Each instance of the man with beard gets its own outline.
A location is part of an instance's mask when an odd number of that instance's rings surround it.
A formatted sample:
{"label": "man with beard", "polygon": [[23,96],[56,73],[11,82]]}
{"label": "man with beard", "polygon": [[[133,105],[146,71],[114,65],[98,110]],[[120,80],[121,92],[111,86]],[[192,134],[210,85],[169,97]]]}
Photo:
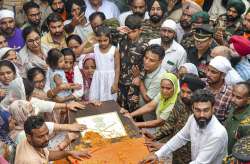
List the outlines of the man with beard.
{"label": "man with beard", "polygon": [[186,145],[189,140],[191,143],[191,160],[190,164],[201,163],[217,164],[221,164],[224,157],[227,153],[227,143],[228,139],[226,130],[216,118],[213,114],[213,106],[215,102],[215,98],[211,92],[207,90],[203,90],[199,89],[194,92],[191,98],[191,103],[192,109],[194,114],[191,115],[183,128],[173,137],[156,152],[147,156],[141,163],[142,164],[157,162],[169,156],[173,152],[185,145]]}
{"label": "man with beard", "polygon": [[90,154],[86,151],[82,151],[78,152],[74,151],[49,151],[46,147],[48,146],[49,140],[49,130],[45,123],[43,118],[39,116],[31,116],[25,121],[24,125],[24,129],[26,136],[27,139],[24,139],[21,143],[17,145],[15,161],[15,164],[40,164],[49,163],[47,162],[65,158],[69,156],[71,156],[77,159],[81,157],[89,158]]}
{"label": "man with beard", "polygon": [[56,48],[60,50],[67,47],[65,39],[66,37],[66,33],[65,35],[64,28],[63,20],[57,13],[53,13],[49,15],[47,19],[47,23],[49,31],[49,32],[44,35],[41,39],[41,43],[47,46],[48,50],[52,48]]}
{"label": "man with beard", "polygon": [[31,26],[35,28],[39,31],[41,31],[41,14],[39,5],[32,1],[24,3],[23,7],[23,11],[25,12],[27,19],[27,23],[26,23],[22,26],[22,30],[23,29],[28,26]]}
{"label": "man with beard", "polygon": [[235,66],[236,71],[239,73],[243,80],[247,80],[250,79],[250,42],[249,40],[241,36],[239,36],[235,35],[230,38],[229,42],[230,48],[233,50],[231,62],[233,61]]}
{"label": "man with beard", "polygon": [[[146,131],[143,131],[145,136],[147,137],[146,139],[146,143],[150,151],[154,151],[158,150],[171,138],[175,135],[183,128],[189,117],[192,113],[191,102],[191,97],[192,93],[198,89],[202,89],[205,87],[205,83],[201,80],[200,80],[198,76],[191,74],[187,74],[181,79],[180,80],[180,87],[181,89],[180,96],[177,100],[177,101],[173,109],[170,113],[168,118],[164,123],[159,129],[157,129],[156,133],[152,135]],[[190,162],[191,160],[191,155],[190,151],[191,149],[190,144],[188,144],[185,146],[173,153],[173,157],[172,162],[174,164],[186,164]]]}
{"label": "man with beard", "polygon": [[226,120],[228,113],[228,109],[230,102],[232,94],[232,86],[225,83],[225,77],[232,69],[231,64],[228,59],[222,56],[217,56],[211,60],[207,68],[206,75],[207,76],[206,83],[206,89],[210,90],[214,95],[215,97],[215,103],[213,108],[214,108],[215,113],[214,113],[218,120],[222,123]]}
{"label": "man with beard", "polygon": [[220,45],[226,45],[230,37],[238,31],[240,30],[240,28],[242,20],[241,16],[245,11],[246,8],[244,2],[243,4],[242,0],[229,0],[227,4],[227,12],[224,14],[218,17],[215,24],[216,28],[215,39]]}
{"label": "man with beard", "polygon": [[202,9],[199,5],[192,1],[186,1],[182,6],[182,14],[180,18],[180,22],[178,23],[177,24],[177,39],[178,43],[180,43],[182,39],[184,34],[191,32],[191,19],[194,14],[200,11],[202,11]]}
{"label": "man with beard", "polygon": [[244,19],[242,23],[242,30],[241,33],[242,31],[241,35],[245,38],[249,40],[250,40],[250,10],[249,8],[244,17]]}
{"label": "man with beard", "polygon": [[65,4],[64,0],[51,0],[50,2],[50,6],[53,12],[58,14],[59,15],[60,15],[64,22],[68,17],[68,16],[67,12],[65,8]]}
{"label": "man with beard", "polygon": [[250,130],[246,129],[250,127],[250,105],[249,107],[250,101],[250,86],[249,82],[240,82],[233,87],[233,90],[231,102],[230,112],[228,117],[224,124],[228,134],[228,153],[230,154],[232,153],[232,149],[237,140],[249,134]]}
{"label": "man with beard", "polygon": [[165,0],[149,0],[147,4],[148,4],[149,19],[145,20],[142,24],[142,30],[143,28],[142,35],[142,39],[146,42],[147,42],[152,39],[155,39],[160,37],[160,33],[159,33],[161,25],[164,20],[163,18],[166,11],[166,7],[167,5]]}
{"label": "man with beard", "polygon": [[205,77],[205,73],[207,68],[207,66],[211,59],[210,55],[211,51],[214,47],[214,45],[212,45],[213,41],[213,28],[208,24],[204,24],[200,26],[199,26],[193,30],[193,36],[195,47],[191,47],[187,49],[187,60],[192,63],[195,64],[198,70],[199,74],[200,77],[203,78]]}
{"label": "man with beard", "polygon": [[2,34],[3,34],[6,39],[8,43],[8,46],[17,50],[18,52],[25,44],[25,42],[22,36],[22,30],[16,27],[15,19],[14,16],[14,12],[10,10],[5,9],[1,9],[3,10],[0,10],[0,30]]}
{"label": "man with beard", "polygon": [[162,62],[162,66],[165,70],[169,72],[176,73],[178,68],[183,64],[187,62],[186,61],[187,56],[186,52],[182,46],[173,39],[176,37],[176,23],[172,20],[169,19],[164,21],[160,29],[160,38],[154,39],[149,41],[149,44],[158,44],[162,46],[164,48],[165,52],[165,56]]}
{"label": "man with beard", "polygon": [[147,10],[146,12],[146,1],[144,0],[131,0],[130,4],[131,8],[131,10],[123,13],[119,16],[119,21],[121,26],[124,26],[125,25],[125,21],[128,15],[134,14],[139,16],[143,21],[150,18],[149,17]]}

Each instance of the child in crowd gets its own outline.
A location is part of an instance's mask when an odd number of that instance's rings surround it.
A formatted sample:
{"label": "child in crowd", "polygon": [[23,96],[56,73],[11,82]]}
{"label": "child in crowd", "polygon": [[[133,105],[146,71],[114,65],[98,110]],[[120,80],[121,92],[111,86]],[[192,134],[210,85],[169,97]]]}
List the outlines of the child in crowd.
{"label": "child in crowd", "polygon": [[99,101],[116,100],[117,96],[116,94],[118,90],[118,83],[120,72],[120,54],[117,48],[111,44],[111,33],[110,29],[106,26],[100,26],[97,30],[96,34],[98,42],[99,43],[94,45],[94,49],[96,64],[96,69],[94,73],[90,89],[89,97],[90,101]]}
{"label": "child in crowd", "polygon": [[89,92],[93,76],[94,72],[96,68],[96,65],[94,55],[89,55],[85,57],[82,63],[83,66],[81,67],[83,68],[82,71],[84,90],[83,100],[86,101],[90,100],[89,99]]}

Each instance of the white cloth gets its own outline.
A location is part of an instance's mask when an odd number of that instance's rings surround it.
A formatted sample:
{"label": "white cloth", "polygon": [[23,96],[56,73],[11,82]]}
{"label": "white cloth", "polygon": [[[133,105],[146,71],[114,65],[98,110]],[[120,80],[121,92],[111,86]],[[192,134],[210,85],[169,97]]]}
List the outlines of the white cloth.
{"label": "white cloth", "polygon": [[94,73],[90,88],[89,99],[92,100],[104,101],[111,100],[116,100],[117,96],[116,94],[112,94],[111,92],[111,88],[114,82],[115,72],[115,61],[114,57],[116,48],[114,47],[116,46],[112,46],[106,54],[102,53],[99,48],[99,44],[95,44],[94,47],[95,58],[96,64],[96,69]]}
{"label": "white cloth", "polygon": [[181,25],[179,24],[181,23],[177,23],[176,33],[177,37],[177,42],[180,43],[185,33],[185,32]]}
{"label": "white cloth", "polygon": [[[166,50],[165,51],[165,56],[162,62],[162,66],[165,70],[169,72],[176,73],[179,68],[182,64],[186,63],[187,54],[186,53],[185,49],[178,43],[174,40],[171,46]],[[159,39],[154,39],[149,41],[149,45],[156,44],[161,45],[161,38],[157,38]]]}
{"label": "white cloth", "polygon": [[1,61],[3,57],[8,51],[13,50],[15,49],[8,47],[2,47],[4,48],[0,48],[0,59]]}
{"label": "white cloth", "polygon": [[97,11],[103,12],[107,20],[108,19],[113,18],[117,18],[117,20],[120,14],[120,12],[117,6],[113,3],[107,0],[102,0],[102,5],[96,10],[92,7],[89,1],[90,0],[87,0],[86,2],[85,0],[87,8],[86,9],[85,15],[88,20],[89,18],[89,16],[93,13]]}
{"label": "white cloth", "polygon": [[162,28],[169,28],[176,32],[177,26],[176,22],[170,19],[165,20],[162,24],[161,27]]}
{"label": "white cloth", "polygon": [[83,78],[79,68],[78,65],[75,65],[74,68],[74,74],[73,83],[75,84],[79,84],[81,85],[81,89],[75,90],[74,91],[72,94],[73,96],[77,98],[81,98],[83,95],[84,91],[83,87],[84,89],[83,84]]}
{"label": "white cloth", "polygon": [[223,159],[227,154],[227,149],[228,137],[227,132],[224,126],[217,120],[213,115],[211,120],[205,129],[200,129],[196,122],[196,121],[193,115],[191,115],[188,120],[184,127],[159,150],[155,154],[160,158],[167,156],[184,145],[189,141],[191,141],[191,151],[192,161],[188,164],[221,164]]}
{"label": "white cloth", "polygon": [[236,83],[244,81],[239,74],[233,67],[226,75],[225,78],[225,83],[228,85],[235,85]]}
{"label": "white cloth", "polygon": [[209,64],[209,65],[213,67],[219,71],[224,73],[227,74],[232,68],[230,61],[225,57],[221,56],[217,56],[211,60]]}
{"label": "white cloth", "polygon": [[50,113],[52,112],[54,108],[56,103],[55,102],[42,100],[34,97],[32,97],[30,101],[30,102],[35,110],[35,114],[38,115],[39,113],[43,113],[47,112]]}
{"label": "white cloth", "polygon": [[185,67],[187,71],[187,73],[191,73],[195,75],[199,76],[197,68],[193,63],[185,63],[180,66],[181,67]]}
{"label": "white cloth", "polygon": [[13,18],[14,20],[14,12],[10,10],[5,9],[1,9],[3,10],[0,10],[0,20],[4,18]]}
{"label": "white cloth", "polygon": [[[84,41],[85,41],[89,35],[90,34],[93,32],[92,28],[90,24],[91,23],[86,23],[85,25],[81,25],[81,24],[75,26],[73,33],[79,35],[83,42]],[[64,23],[64,25],[70,24],[72,21],[73,20],[66,20]]]}
{"label": "white cloth", "polygon": [[[125,21],[127,17],[128,16],[132,14],[133,14],[132,10],[129,11],[121,13],[118,19],[120,23],[121,26],[125,26]],[[144,20],[149,19],[149,16],[147,11],[146,10],[144,17],[143,21]]]}

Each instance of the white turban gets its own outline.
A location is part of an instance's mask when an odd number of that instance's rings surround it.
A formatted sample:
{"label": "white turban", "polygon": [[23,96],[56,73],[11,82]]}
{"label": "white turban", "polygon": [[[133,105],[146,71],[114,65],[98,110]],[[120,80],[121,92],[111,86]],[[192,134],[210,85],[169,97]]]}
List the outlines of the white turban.
{"label": "white turban", "polygon": [[169,28],[176,32],[177,26],[176,22],[170,19],[166,19],[168,20],[165,20],[161,26],[161,28]]}
{"label": "white turban", "polygon": [[199,76],[197,68],[193,63],[186,63],[184,64],[183,64],[179,67],[185,67],[187,71],[187,73],[191,73],[195,75]]}
{"label": "white turban", "polygon": [[200,6],[201,5],[199,5],[195,2],[191,0],[186,0],[182,5],[182,9],[185,10],[186,9],[190,11],[191,12],[191,16],[192,15],[203,10],[202,9]]}
{"label": "white turban", "polygon": [[0,48],[0,60],[4,60],[2,58],[8,51],[13,50],[15,49],[8,47],[2,47],[4,48]]}
{"label": "white turban", "polygon": [[13,18],[14,20],[14,12],[10,10],[5,9],[1,9],[3,10],[0,10],[0,20],[4,18]]}
{"label": "white turban", "polygon": [[209,64],[209,65],[213,67],[219,71],[224,73],[227,74],[232,68],[230,61],[226,58],[222,56],[217,56],[211,60]]}

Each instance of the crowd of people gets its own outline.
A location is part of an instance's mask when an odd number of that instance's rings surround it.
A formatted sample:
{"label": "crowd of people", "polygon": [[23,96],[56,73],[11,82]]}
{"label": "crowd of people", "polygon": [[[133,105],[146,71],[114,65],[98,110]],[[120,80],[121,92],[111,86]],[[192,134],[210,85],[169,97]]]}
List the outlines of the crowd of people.
{"label": "crowd of people", "polygon": [[71,156],[78,159],[83,158],[91,158],[91,154],[87,151],[74,151],[69,148],[69,144],[80,137],[79,132],[85,130],[87,126],[76,123],[69,123],[68,112],[84,109],[87,104],[99,106],[105,101],[114,100],[121,108],[120,113],[129,119],[140,129],[150,153],[140,163],[153,163],[161,161],[176,164],[198,164],[202,163],[211,164],[245,164],[250,163],[249,143],[250,127],[250,3],[246,0],[130,0],[126,2],[129,7],[129,11],[125,11],[124,1],[100,0],[40,0],[23,3],[24,23],[20,24],[15,12],[9,9],[0,9],[0,164],[7,164],[41,164],[65,158]]}

